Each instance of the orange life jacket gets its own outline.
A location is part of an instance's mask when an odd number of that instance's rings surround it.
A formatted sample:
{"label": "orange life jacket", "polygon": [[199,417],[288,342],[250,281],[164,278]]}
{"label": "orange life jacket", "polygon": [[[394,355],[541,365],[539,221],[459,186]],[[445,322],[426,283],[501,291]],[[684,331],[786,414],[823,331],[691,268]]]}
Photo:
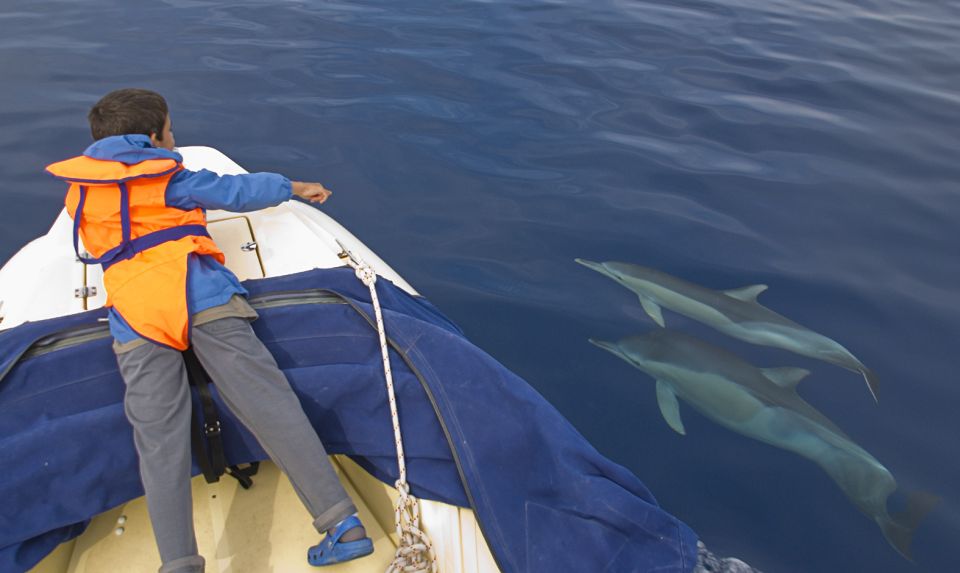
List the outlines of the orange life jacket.
{"label": "orange life jacket", "polygon": [[[192,253],[214,256],[222,265],[224,257],[207,232],[205,212],[201,209],[185,210],[165,205],[165,191],[172,176],[182,169],[182,164],[172,159],[150,159],[133,165],[81,156],[49,165],[46,171],[70,184],[65,202],[68,213],[73,220],[73,243],[79,259],[87,264],[102,264],[104,285],[108,295],[107,306],[112,306],[139,336],[181,351],[189,346],[190,311],[187,300],[188,255]],[[80,238],[92,258],[83,257],[78,249]]]}

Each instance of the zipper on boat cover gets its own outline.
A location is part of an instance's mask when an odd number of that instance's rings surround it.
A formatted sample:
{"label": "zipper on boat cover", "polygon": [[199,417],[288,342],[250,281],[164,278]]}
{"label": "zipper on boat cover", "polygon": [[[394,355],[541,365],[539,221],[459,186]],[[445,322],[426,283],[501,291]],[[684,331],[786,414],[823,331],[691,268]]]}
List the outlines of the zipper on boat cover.
{"label": "zipper on boat cover", "polygon": [[[340,294],[326,289],[308,289],[306,290],[275,292],[255,296],[248,299],[249,304],[255,309],[260,309],[309,304],[345,304],[350,306],[376,331],[377,325],[364,311]],[[13,365],[28,359],[83,343],[109,337],[109,328],[106,323],[67,330],[42,338],[32,345]],[[387,341],[391,348],[396,352],[419,381],[429,400],[446,439],[471,510],[477,515],[476,503],[465,476],[457,450],[435,398],[424,378],[405,352],[391,337],[387,336]],[[499,557],[491,550],[491,555],[500,571],[507,571],[500,562]],[[476,521],[486,541],[490,539],[481,520]]]}
{"label": "zipper on boat cover", "polygon": [[[110,336],[109,327],[105,324],[99,324],[94,326],[83,326],[78,328],[65,330],[42,338],[33,344],[20,358],[17,362],[23,361],[49,353]],[[331,296],[328,292],[315,289],[310,290],[278,292],[264,294],[252,297],[247,301],[255,309],[263,309],[284,306],[290,306],[312,304],[346,304],[340,297]]]}

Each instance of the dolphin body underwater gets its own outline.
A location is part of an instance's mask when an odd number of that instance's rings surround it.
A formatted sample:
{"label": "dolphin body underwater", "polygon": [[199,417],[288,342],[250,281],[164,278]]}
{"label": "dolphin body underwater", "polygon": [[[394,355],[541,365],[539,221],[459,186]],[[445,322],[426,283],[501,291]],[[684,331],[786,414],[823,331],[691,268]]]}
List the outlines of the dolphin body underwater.
{"label": "dolphin body underwater", "polygon": [[894,477],[881,463],[855,443],[827,418],[796,393],[796,384],[810,373],[800,368],[759,369],[731,353],[676,331],[657,330],[644,335],[625,338],[615,343],[589,339],[593,344],[607,350],[656,379],[656,395],[661,413],[671,428],[681,434],[686,434],[679,410],[678,397],[711,420],[738,433],[796,453],[817,463],[837,484],[854,505],[878,524],[889,543],[907,559],[911,558],[910,548],[914,532],[922,519],[940,500],[935,496],[921,492],[909,494],[904,511],[891,515],[887,510],[887,498],[898,488]]}
{"label": "dolphin body underwater", "polygon": [[665,307],[690,318],[708,325],[730,336],[755,344],[779,348],[830,363],[862,374],[873,398],[877,400],[878,382],[874,374],[848,350],[835,341],[794,322],[758,303],[756,297],[768,288],[761,284],[723,291],[708,289],[656,270],[638,265],[611,261],[599,263],[577,258],[576,262],[611,278],[637,294],[646,313],[661,327],[665,326],[660,307]]}

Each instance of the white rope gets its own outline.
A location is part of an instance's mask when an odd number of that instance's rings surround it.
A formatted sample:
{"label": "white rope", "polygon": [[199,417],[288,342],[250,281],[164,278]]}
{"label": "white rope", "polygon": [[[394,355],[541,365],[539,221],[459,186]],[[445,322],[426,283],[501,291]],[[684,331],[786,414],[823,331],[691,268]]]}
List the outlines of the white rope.
{"label": "white rope", "polygon": [[438,567],[432,544],[428,536],[419,526],[419,504],[417,499],[409,493],[409,486],[406,480],[406,468],[390,363],[382,314],[375,286],[377,275],[373,269],[358,259],[340,243],[342,251],[339,256],[353,268],[358,279],[369,288],[372,303],[374,308],[394,432],[399,470],[399,479],[394,483],[399,495],[395,507],[395,519],[396,531],[400,541],[393,561],[387,569],[385,573],[437,573]]}

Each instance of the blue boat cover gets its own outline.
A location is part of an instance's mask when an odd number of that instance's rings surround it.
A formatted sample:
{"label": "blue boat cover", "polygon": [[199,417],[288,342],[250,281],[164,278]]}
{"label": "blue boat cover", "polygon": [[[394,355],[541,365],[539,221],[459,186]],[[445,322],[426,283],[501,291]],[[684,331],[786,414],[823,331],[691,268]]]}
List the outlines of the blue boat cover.
{"label": "blue boat cover", "polygon": [[[502,572],[685,572],[694,569],[698,540],[690,528],[658,506],[653,496],[633,473],[602,456],[541,396],[526,383],[464,338],[462,332],[424,299],[411,296],[382,278],[377,284],[389,336],[409,480],[413,495],[475,509],[482,531]],[[19,326],[0,334],[0,499],[0,572],[27,571],[62,542],[81,534],[92,516],[142,495],[131,429],[123,415],[123,386],[108,336],[44,352],[27,352],[52,334],[101,328],[104,309]],[[340,268],[245,282],[253,300],[277,293],[317,291],[336,296],[340,304],[286,304],[261,308],[254,328],[286,374],[329,453],[346,454],[379,479],[391,485],[398,477],[395,449],[369,292],[347,268]],[[220,402],[228,463],[235,464],[267,459],[265,452]]]}

